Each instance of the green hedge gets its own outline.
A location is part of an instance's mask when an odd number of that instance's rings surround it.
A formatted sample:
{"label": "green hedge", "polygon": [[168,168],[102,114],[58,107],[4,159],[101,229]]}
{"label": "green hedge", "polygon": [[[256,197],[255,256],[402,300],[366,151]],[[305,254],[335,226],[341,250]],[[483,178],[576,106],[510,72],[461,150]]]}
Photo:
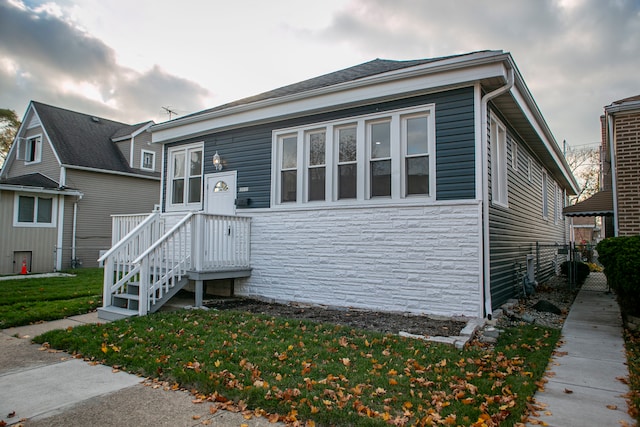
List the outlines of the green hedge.
{"label": "green hedge", "polygon": [[609,285],[617,294],[618,301],[624,313],[637,316],[640,315],[640,236],[625,236],[621,237],[608,238],[600,242],[596,248],[598,252],[598,258],[600,262],[604,267],[604,271]]}
{"label": "green hedge", "polygon": [[[578,285],[582,285],[590,273],[591,270],[588,264],[580,261],[573,261],[576,265],[576,282]],[[570,261],[566,261],[561,264],[561,274],[568,277],[569,273],[569,269]]]}

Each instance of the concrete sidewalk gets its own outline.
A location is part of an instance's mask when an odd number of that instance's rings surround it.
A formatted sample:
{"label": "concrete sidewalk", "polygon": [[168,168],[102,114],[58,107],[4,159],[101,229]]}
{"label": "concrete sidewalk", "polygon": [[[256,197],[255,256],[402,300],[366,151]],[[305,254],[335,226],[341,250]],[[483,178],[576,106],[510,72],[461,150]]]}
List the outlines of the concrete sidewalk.
{"label": "concrete sidewalk", "polygon": [[535,393],[535,400],[541,407],[537,420],[553,427],[614,426],[632,426],[636,423],[627,413],[627,404],[623,396],[630,391],[628,386],[619,379],[628,379],[621,316],[614,294],[584,290],[585,286],[577,295],[562,329],[562,342],[558,347],[548,369],[547,383],[544,390]]}
{"label": "concrete sidewalk", "polygon": [[211,415],[209,403],[194,404],[192,394],[181,391],[171,391],[142,385],[143,378],[122,372],[115,372],[108,366],[94,365],[72,357],[64,352],[44,349],[31,342],[31,338],[52,329],[64,329],[87,323],[98,323],[97,312],[56,321],[2,330],[0,334],[0,419],[10,425],[19,423],[26,427],[65,426],[69,427],[100,426],[194,426],[206,424],[227,427],[245,425],[252,427],[274,426],[264,418],[244,419],[243,414],[220,410]]}

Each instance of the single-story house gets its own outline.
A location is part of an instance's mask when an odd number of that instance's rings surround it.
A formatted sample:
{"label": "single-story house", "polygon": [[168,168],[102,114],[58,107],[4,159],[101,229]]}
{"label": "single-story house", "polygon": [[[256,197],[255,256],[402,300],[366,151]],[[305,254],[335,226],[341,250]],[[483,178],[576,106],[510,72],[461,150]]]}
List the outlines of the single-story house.
{"label": "single-story house", "polygon": [[[578,184],[510,54],[500,51],[482,51],[445,57],[413,60],[375,60],[151,126],[153,144],[163,146],[161,211],[149,217],[102,258],[107,263],[104,314],[113,305],[125,314],[144,314],[157,308],[177,288],[192,280],[198,293],[209,280],[233,277],[233,294],[274,301],[450,316],[489,317],[493,310],[520,292],[527,267],[532,268],[536,243],[563,244],[568,241],[568,225],[561,212],[569,195],[577,194]],[[132,254],[145,241],[153,241],[145,249]]]}

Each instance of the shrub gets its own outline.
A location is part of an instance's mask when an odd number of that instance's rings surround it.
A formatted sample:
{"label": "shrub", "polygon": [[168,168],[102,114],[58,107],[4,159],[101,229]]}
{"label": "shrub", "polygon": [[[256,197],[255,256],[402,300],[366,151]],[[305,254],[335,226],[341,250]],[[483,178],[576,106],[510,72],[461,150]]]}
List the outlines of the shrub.
{"label": "shrub", "polygon": [[[582,285],[591,271],[588,264],[580,261],[573,261],[576,267],[576,282],[578,285]],[[561,264],[561,274],[568,277],[569,273],[569,267],[571,263],[570,261],[566,261]]]}
{"label": "shrub", "polygon": [[605,239],[597,245],[599,260],[604,267],[604,272],[610,287],[616,292],[618,301],[624,314],[640,315],[640,236],[624,236]]}

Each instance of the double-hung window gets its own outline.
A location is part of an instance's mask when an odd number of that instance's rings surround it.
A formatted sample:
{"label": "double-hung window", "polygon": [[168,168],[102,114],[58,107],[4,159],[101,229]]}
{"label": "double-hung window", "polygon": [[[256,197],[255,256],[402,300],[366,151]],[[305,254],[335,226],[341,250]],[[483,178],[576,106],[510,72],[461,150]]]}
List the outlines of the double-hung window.
{"label": "double-hung window", "polygon": [[279,140],[280,164],[281,202],[284,203],[297,201],[297,151],[297,134],[293,134],[280,137]]}
{"label": "double-hung window", "polygon": [[56,199],[52,196],[35,196],[24,194],[17,194],[14,205],[15,207],[14,226],[37,227],[51,227],[55,226],[56,206],[57,206]]}
{"label": "double-hung window", "polygon": [[169,189],[169,207],[175,210],[184,209],[198,209],[201,207],[202,187],[202,167],[203,149],[201,144],[196,146],[178,147],[169,151],[170,170]]}
{"label": "double-hung window", "polygon": [[506,129],[497,119],[492,117],[490,130],[491,150],[491,172],[492,200],[493,204],[501,205],[506,207],[508,204],[508,183],[507,160],[507,150]]}
{"label": "double-hung window", "polygon": [[370,158],[369,162],[370,174],[370,197],[391,197],[391,122],[387,120],[384,121],[369,123],[367,135]]}
{"label": "double-hung window", "polygon": [[153,171],[155,168],[155,153],[152,151],[142,150],[141,153],[141,169],[145,170],[149,170]]}
{"label": "double-hung window", "polygon": [[336,138],[338,147],[337,176],[337,200],[350,199],[357,199],[357,178],[358,174],[357,155],[357,127],[349,125],[345,127],[340,127],[336,129]]}
{"label": "double-hung window", "polygon": [[326,132],[324,129],[311,131],[307,133],[308,151],[308,201],[325,201],[326,185],[325,181],[326,173]]}
{"label": "double-hung window", "polygon": [[315,123],[274,131],[272,151],[273,159],[272,204],[288,207],[308,203],[347,205],[355,203],[394,203],[410,198],[412,204],[421,197],[426,200],[434,195],[435,146],[434,105],[426,105],[418,107],[382,112],[319,123]]}
{"label": "double-hung window", "polygon": [[407,196],[414,195],[429,195],[429,127],[427,115],[414,116],[404,117],[402,121],[403,133],[403,142],[405,153],[405,193]]}

